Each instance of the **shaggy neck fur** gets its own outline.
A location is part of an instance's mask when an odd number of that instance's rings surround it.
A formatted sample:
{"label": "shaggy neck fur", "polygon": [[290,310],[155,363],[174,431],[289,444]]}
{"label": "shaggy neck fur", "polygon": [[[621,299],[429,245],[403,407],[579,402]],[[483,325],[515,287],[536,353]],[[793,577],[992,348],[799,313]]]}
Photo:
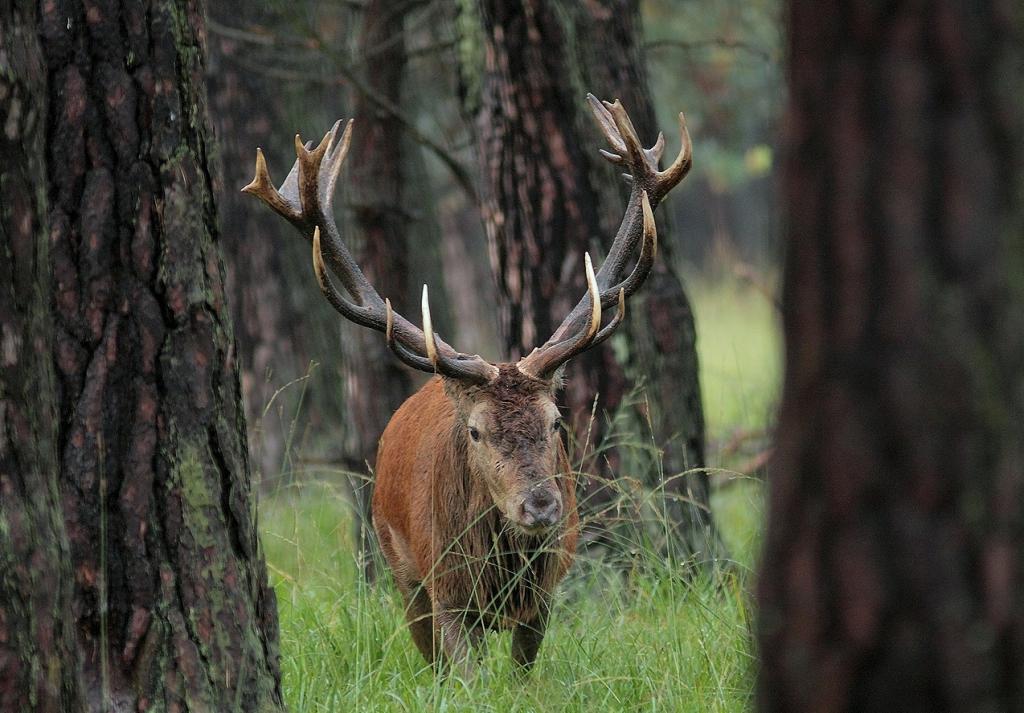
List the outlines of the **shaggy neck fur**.
{"label": "shaggy neck fur", "polygon": [[[468,572],[472,591],[466,593],[475,606],[467,615],[479,615],[482,626],[507,628],[516,623],[532,621],[564,572],[565,551],[561,543],[566,534],[565,521],[542,535],[530,535],[518,529],[495,506],[482,473],[475,473],[466,465],[454,480],[459,484],[459,491],[450,495],[465,508],[464,532],[452,533],[447,546],[461,555]],[[512,452],[524,438],[536,438],[537,424],[529,422],[522,404],[550,385],[522,374],[514,365],[499,365],[499,379],[480,389],[486,389],[496,408],[504,409],[511,426],[502,432],[500,448]],[[446,460],[452,464],[467,464],[468,437],[463,419],[456,417],[449,442],[451,450]],[[568,464],[562,450],[558,479],[564,502],[570,502]]]}

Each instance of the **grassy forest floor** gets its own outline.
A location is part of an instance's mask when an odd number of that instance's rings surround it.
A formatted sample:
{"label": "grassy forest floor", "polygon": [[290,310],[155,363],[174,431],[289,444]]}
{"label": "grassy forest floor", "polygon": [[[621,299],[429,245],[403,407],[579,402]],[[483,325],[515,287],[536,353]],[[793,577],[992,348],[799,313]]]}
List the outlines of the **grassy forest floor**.
{"label": "grassy forest floor", "polygon": [[516,682],[511,671],[508,634],[487,636],[478,675],[470,681],[437,678],[421,659],[406,630],[400,598],[391,583],[370,587],[362,582],[353,553],[350,509],[337,478],[311,477],[261,502],[261,522],[270,573],[278,594],[285,697],[291,711],[545,711],[748,711],[753,693],[753,636],[750,592],[763,519],[761,482],[728,469],[757,463],[757,450],[763,450],[780,383],[779,329],[773,307],[760,293],[731,281],[690,280],[690,289],[696,313],[709,444],[709,465],[715,467],[713,510],[734,562],[727,577],[686,579],[639,545],[638,565],[625,572],[582,562],[564,582],[536,668],[525,683]]}

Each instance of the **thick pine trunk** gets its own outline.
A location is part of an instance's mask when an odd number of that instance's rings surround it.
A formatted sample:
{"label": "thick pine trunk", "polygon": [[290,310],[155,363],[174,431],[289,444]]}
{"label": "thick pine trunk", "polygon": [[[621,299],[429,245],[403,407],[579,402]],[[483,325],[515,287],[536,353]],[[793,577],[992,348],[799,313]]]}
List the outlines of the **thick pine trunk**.
{"label": "thick pine trunk", "polygon": [[760,579],[761,709],[767,711],[1024,711],[1024,287],[1023,154],[1021,15],[1008,4],[846,2],[840,8],[809,0],[788,3],[790,97],[785,191],[788,219],[784,304],[787,371],[773,472],[767,541]]}
{"label": "thick pine trunk", "polygon": [[[353,213],[351,244],[358,263],[381,295],[388,296],[397,311],[414,319],[418,317],[418,303],[409,300],[409,242],[410,217],[405,208],[403,196],[405,186],[403,140],[403,129],[396,117],[380,110],[376,101],[361,92],[355,96],[353,134],[347,184],[348,201]],[[342,368],[346,406],[345,457],[358,510],[357,541],[365,572],[372,578],[373,531],[370,513],[371,487],[367,465],[374,465],[378,441],[391,416],[412,392],[412,380],[409,373],[389,351],[381,334],[354,324],[344,324]],[[358,55],[366,62],[365,85],[378,97],[399,106],[406,60],[404,32],[405,15],[411,6],[403,0],[370,0],[363,12]]]}
{"label": "thick pine trunk", "polygon": [[280,708],[276,610],[258,540],[235,353],[224,296],[210,164],[211,140],[204,87],[204,18],[198,2],[157,0],[81,8],[76,4],[44,3],[41,32],[48,73],[50,102],[47,137],[59,419],[60,488],[75,574],[71,620],[75,622],[86,687],[93,706],[190,710],[275,710]]}
{"label": "thick pine trunk", "polygon": [[46,174],[43,151],[45,130],[46,78],[37,31],[35,0],[0,3],[0,163],[0,710],[72,713],[83,709],[74,628],[68,614],[72,600],[72,569],[58,493],[56,402],[51,354],[53,329],[50,314],[49,246],[46,233]]}
{"label": "thick pine trunk", "polygon": [[[499,293],[499,318],[506,351],[515,359],[547,339],[585,290],[583,252],[602,253],[619,224],[625,191],[617,175],[600,165],[598,133],[584,115],[584,84],[601,97],[622,97],[643,139],[652,144],[656,134],[635,32],[637,7],[632,3],[589,4],[586,9],[556,2],[485,2],[479,5],[484,72],[480,77],[476,125],[483,178],[483,212]],[[661,461],[637,465],[646,486],[665,489],[675,536],[664,546],[679,557],[707,561],[723,554],[711,521],[704,461],[704,436],[692,312],[665,250],[643,291],[628,307],[624,360],[611,343],[582,356],[567,368],[566,397],[580,444],[588,434],[590,450],[605,436],[603,412],[612,413],[622,405],[635,383],[644,382],[647,388],[629,423],[635,439],[651,438],[665,451]],[[614,501],[616,487],[604,487],[601,477],[616,477],[624,463],[615,448],[604,450],[586,466],[601,476],[584,484],[583,507],[599,514]],[[594,536],[603,539],[603,518],[598,516]],[[596,396],[598,418],[589,423]]]}

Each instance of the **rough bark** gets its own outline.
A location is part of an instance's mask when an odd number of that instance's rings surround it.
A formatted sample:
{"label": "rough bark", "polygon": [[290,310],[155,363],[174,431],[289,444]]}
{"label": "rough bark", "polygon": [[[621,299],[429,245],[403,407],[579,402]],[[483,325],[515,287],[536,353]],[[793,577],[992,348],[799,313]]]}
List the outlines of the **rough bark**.
{"label": "rough bark", "polygon": [[[583,252],[602,255],[621,218],[621,180],[599,165],[597,133],[584,115],[587,89],[605,97],[621,96],[648,144],[656,134],[635,32],[636,3],[590,3],[586,9],[556,2],[484,2],[479,4],[483,64],[476,117],[479,156],[483,170],[483,213],[498,287],[500,324],[507,352],[515,359],[546,339],[584,291]],[[661,462],[634,464],[647,487],[666,487],[669,514],[679,536],[664,544],[680,557],[707,561],[722,554],[711,521],[706,474],[697,470],[679,478],[684,471],[704,467],[703,422],[692,315],[681,284],[668,259],[660,257],[642,297],[630,303],[624,339],[577,358],[567,371],[566,398],[581,445],[587,433],[591,450],[606,434],[602,413],[615,413],[637,382],[648,384],[629,424],[635,439],[653,438],[665,450]],[[585,484],[582,506],[599,514],[616,498],[616,486],[603,485],[621,471],[622,459],[616,449],[608,447],[586,465],[600,476]],[[598,419],[589,423],[596,396]]]}
{"label": "rough bark", "polygon": [[44,3],[41,29],[50,90],[47,139],[55,328],[54,353],[59,392],[60,491],[75,573],[72,610],[91,708],[272,711],[280,708],[276,610],[258,539],[236,360],[224,294],[211,173],[211,139],[204,86],[204,16],[198,2],[155,0],[151,2],[80,6],[75,3]]}
{"label": "rough bark", "polygon": [[56,404],[51,348],[49,246],[46,233],[45,166],[43,155],[46,101],[46,75],[38,38],[35,0],[0,3],[0,151],[0,710],[69,713],[83,709],[73,626],[67,616],[71,604],[72,570],[58,493]]}
{"label": "rough bark", "polygon": [[[583,254],[591,248],[590,240],[600,233],[598,194],[589,178],[589,164],[577,132],[576,117],[580,100],[570,83],[565,30],[550,2],[508,2],[485,0],[463,11],[480,25],[463,29],[472,42],[480,42],[480,56],[464,61],[464,84],[478,85],[468,98],[474,121],[482,179],[481,207],[498,297],[498,323],[505,358],[516,360],[546,340],[585,291]],[[599,537],[610,542],[604,517],[594,518],[616,498],[614,487],[607,487],[617,455],[613,450],[595,458],[594,448],[604,434],[602,413],[622,392],[622,371],[608,346],[577,358],[566,370],[565,399],[570,410],[572,427],[587,458],[585,469],[598,476],[585,482],[580,506],[592,516],[586,519],[586,540]],[[594,397],[599,398],[598,417],[590,423]],[[480,61],[484,69],[468,65]]]}
{"label": "rough bark", "polygon": [[790,95],[785,190],[788,217],[784,308],[787,369],[773,474],[767,540],[760,581],[760,709],[767,711],[1024,711],[1024,334],[1024,223],[1021,208],[1024,139],[1019,108],[1023,62],[1020,8],[1005,4],[847,2],[838,7],[805,0],[788,3]]}
{"label": "rough bark", "polygon": [[[645,398],[634,411],[638,433],[650,434],[661,450],[661,469],[671,521],[679,530],[677,554],[681,557],[723,558],[726,554],[710,513],[710,492],[705,455],[705,429],[696,344],[697,337],[692,309],[674,259],[677,232],[669,220],[670,212],[663,208],[659,215],[659,256],[642,291],[632,298],[629,306],[633,317],[625,322],[623,348],[617,354],[629,382],[643,384]],[[619,98],[627,108],[638,134],[647,146],[653,144],[658,132],[642,48],[639,0],[593,0],[584,4],[577,58],[583,68],[586,83],[597,96]],[[603,235],[612,235],[621,219],[621,197],[612,194],[617,173],[608,164],[591,160],[599,177],[597,184],[601,192]],[[647,469],[649,486],[659,487],[657,463]]]}

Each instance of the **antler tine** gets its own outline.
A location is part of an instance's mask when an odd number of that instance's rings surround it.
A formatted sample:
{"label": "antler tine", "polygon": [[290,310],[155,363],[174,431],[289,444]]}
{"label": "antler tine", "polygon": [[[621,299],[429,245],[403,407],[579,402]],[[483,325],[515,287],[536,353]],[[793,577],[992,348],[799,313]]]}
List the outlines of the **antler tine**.
{"label": "antler tine", "polygon": [[334,285],[330,278],[324,262],[321,243],[321,233],[318,225],[314,230],[313,243],[313,265],[315,274],[322,293],[331,305],[346,318],[362,326],[373,328],[379,328],[379,317],[371,308],[355,304],[343,296]]}
{"label": "antler tine", "polygon": [[[673,164],[663,172],[657,169],[665,147],[664,135],[659,133],[654,145],[647,150],[643,147],[629,116],[620,102],[600,102],[592,95],[587,96],[598,127],[611,146],[611,150],[601,150],[601,155],[614,164],[628,168],[631,185],[630,196],[623,219],[606,257],[596,276],[596,283],[600,289],[599,304],[605,308],[632,295],[643,284],[650,272],[657,252],[657,232],[652,211],[664,196],[685,177],[692,163],[692,146],[684,118],[680,115],[681,148]],[[582,339],[593,299],[588,294],[580,300],[544,345],[533,352],[520,363],[535,373],[548,373],[572,356],[599,343],[612,334],[622,318],[619,313],[600,332],[588,339],[582,349],[574,350],[574,346]],[[636,251],[637,242],[640,246],[634,267],[625,278],[620,278]],[[619,312],[624,315],[624,306]]]}
{"label": "antler tine", "polygon": [[424,283],[422,293],[421,307],[425,347],[427,353],[427,357],[436,369],[438,365],[438,353],[435,335],[433,331],[431,317],[429,309],[428,288]]}
{"label": "antler tine", "polygon": [[599,334],[602,316],[601,298],[589,253],[584,253],[584,262],[588,292],[585,298],[590,310],[590,318],[585,329],[581,329],[578,333],[553,345],[535,350],[519,362],[519,369],[525,373],[540,378],[549,377],[563,364],[573,357],[589,348]]}
{"label": "antler tine", "polygon": [[689,171],[692,165],[692,142],[688,130],[684,114],[680,111],[679,119],[681,146],[676,158],[668,168],[658,174],[663,184],[667,186],[666,193],[683,179]]}
{"label": "antler tine", "polygon": [[613,102],[603,102],[612,119],[623,144],[630,163],[632,167],[643,166],[647,165],[648,158],[630,118],[619,100],[617,99]]}
{"label": "antler tine", "polygon": [[[299,195],[302,202],[303,210],[311,213],[322,219],[333,204],[333,193],[327,189],[326,185],[322,186],[320,169],[329,147],[333,140],[334,128],[327,132],[315,149],[311,149],[304,145],[299,134],[295,135],[295,146],[297,159]],[[335,170],[340,172],[340,164]]]}
{"label": "antler tine", "polygon": [[608,141],[615,153],[601,150],[602,154],[611,159],[614,155],[620,162],[627,149],[616,126],[614,119],[605,104],[598,99],[593,94],[587,93],[587,100],[591,107],[593,115],[605,137]]}
{"label": "antler tine", "polygon": [[[383,300],[365,276],[341,239],[332,211],[334,188],[351,142],[352,124],[351,119],[339,137],[341,122],[337,122],[316,147],[303,143],[300,136],[295,137],[296,161],[280,188],[274,189],[262,151],[258,150],[255,178],[242,190],[256,196],[287,220],[312,242],[314,272],[322,292],[331,305],[346,318],[356,323],[385,333],[390,347],[403,362],[414,368],[474,382],[488,381],[497,375],[497,368],[479,357],[461,354],[435,335],[430,344],[436,352],[436,360],[418,353],[425,346],[423,332],[391,308],[390,301]],[[341,281],[351,300],[335,287],[327,271],[327,266]]]}
{"label": "antler tine", "polygon": [[257,152],[255,175],[251,182],[242,188],[241,191],[255,196],[268,205],[271,209],[292,221],[298,220],[301,215],[301,208],[288,202],[274,186],[270,176],[262,149],[258,147]]}
{"label": "antler tine", "polygon": [[415,369],[423,371],[430,372],[434,370],[433,363],[428,359],[413,353],[408,350],[402,345],[395,341],[393,332],[394,322],[394,313],[391,304],[390,299],[385,298],[385,302],[387,315],[386,329],[385,333],[386,337],[386,342],[388,346],[402,362]]}
{"label": "antler tine", "polygon": [[659,133],[654,146],[648,150],[649,153],[653,158],[656,165],[662,158],[665,146],[665,138],[664,133],[659,131]]}
{"label": "antler tine", "polygon": [[617,309],[613,319],[598,332],[588,346],[588,349],[594,348],[602,343],[610,337],[616,330],[624,319],[625,314],[626,296],[626,292],[624,288],[620,288],[618,295]]}
{"label": "antler tine", "polygon": [[476,381],[489,381],[497,375],[497,369],[476,355],[472,356],[457,353],[451,350],[443,350],[439,339],[433,329],[429,307],[428,288],[424,283],[422,294],[421,305],[423,328],[423,338],[428,360],[435,372],[454,379]]}
{"label": "antler tine", "polygon": [[327,171],[323,187],[323,193],[321,197],[328,211],[332,210],[334,191],[339,175],[350,147],[354,120],[350,119],[347,123],[339,141],[338,136],[341,120],[336,121],[331,130],[330,135],[331,139],[327,154],[324,160],[327,166]]}

